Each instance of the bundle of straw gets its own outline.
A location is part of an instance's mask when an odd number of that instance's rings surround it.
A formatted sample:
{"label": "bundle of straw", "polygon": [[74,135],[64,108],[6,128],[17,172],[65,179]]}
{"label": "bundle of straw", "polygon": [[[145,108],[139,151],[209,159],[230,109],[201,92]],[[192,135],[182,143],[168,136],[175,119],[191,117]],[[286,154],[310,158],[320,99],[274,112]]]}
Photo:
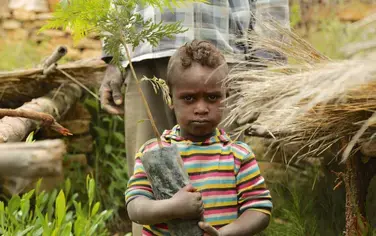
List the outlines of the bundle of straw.
{"label": "bundle of straw", "polygon": [[[340,141],[346,141],[341,152],[343,161],[352,153],[355,144],[368,141],[373,138],[374,128],[376,124],[376,73],[376,54],[363,54],[359,57],[359,52],[365,49],[369,52],[372,47],[372,43],[366,43],[354,50],[354,45],[350,45],[346,50],[357,56],[352,58],[340,61],[331,60],[317,51],[308,43],[291,31],[280,26],[274,22],[267,22],[263,26],[284,36],[284,40],[253,34],[249,37],[250,45],[254,45],[251,54],[261,50],[274,52],[287,58],[287,62],[282,62],[278,60],[260,58],[256,61],[242,63],[231,71],[226,83],[230,89],[238,92],[228,98],[233,101],[230,114],[223,123],[228,124],[236,122],[242,124],[238,131],[245,131],[255,125],[246,123],[248,117],[252,117],[253,114],[260,114],[256,122],[265,128],[271,135],[277,139],[280,147],[287,144],[299,143],[306,152],[296,153],[295,157],[303,158],[309,156],[316,156]],[[376,19],[374,15],[357,24],[356,30],[366,31],[375,26]]]}

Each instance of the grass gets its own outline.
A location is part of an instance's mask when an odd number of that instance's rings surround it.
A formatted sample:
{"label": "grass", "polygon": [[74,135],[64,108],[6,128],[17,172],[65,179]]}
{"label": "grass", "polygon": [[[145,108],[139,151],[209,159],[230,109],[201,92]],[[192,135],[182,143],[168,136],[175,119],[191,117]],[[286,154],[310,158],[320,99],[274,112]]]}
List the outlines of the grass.
{"label": "grass", "polygon": [[8,41],[4,41],[0,43],[0,57],[3,60],[0,60],[0,71],[8,71],[23,68],[32,68],[37,66],[43,60],[43,56],[42,52],[46,49],[44,45],[38,45],[30,41],[12,42]]}

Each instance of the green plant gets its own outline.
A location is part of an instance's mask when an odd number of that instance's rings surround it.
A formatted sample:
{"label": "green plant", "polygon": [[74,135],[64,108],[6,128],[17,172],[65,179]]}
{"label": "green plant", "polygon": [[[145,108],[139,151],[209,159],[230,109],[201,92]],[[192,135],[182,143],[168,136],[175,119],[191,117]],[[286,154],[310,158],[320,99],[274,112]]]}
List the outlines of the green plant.
{"label": "green plant", "polygon": [[7,206],[4,202],[0,201],[0,234],[5,236],[38,235],[63,235],[61,236],[70,235],[84,236],[89,235],[108,235],[105,223],[112,215],[112,211],[108,210],[100,211],[100,202],[94,202],[95,198],[95,181],[88,176],[86,180],[86,190],[89,201],[84,204],[76,200],[78,194],[70,194],[71,188],[71,183],[69,179],[65,180],[64,190],[54,190],[50,193],[39,190],[41,181],[38,182],[36,188],[21,196],[15,195],[8,201]]}
{"label": "green plant", "polygon": [[97,196],[106,209],[111,209],[114,211],[114,215],[110,223],[112,229],[121,230],[125,228],[125,222],[121,215],[125,213],[125,208],[124,193],[126,189],[128,180],[126,158],[124,131],[124,122],[122,118],[118,116],[113,116],[106,113],[100,109],[100,105],[98,101],[90,97],[85,100],[84,104],[89,110],[92,116],[92,133],[95,138],[94,149],[91,159],[91,164],[94,168],[94,174],[97,185]]}

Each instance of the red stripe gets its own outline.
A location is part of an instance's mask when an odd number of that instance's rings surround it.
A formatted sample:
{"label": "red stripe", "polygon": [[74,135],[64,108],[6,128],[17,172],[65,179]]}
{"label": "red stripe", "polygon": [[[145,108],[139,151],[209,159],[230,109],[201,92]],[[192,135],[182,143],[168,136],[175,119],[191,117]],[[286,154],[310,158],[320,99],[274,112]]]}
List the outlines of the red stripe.
{"label": "red stripe", "polygon": [[259,177],[252,180],[249,180],[244,183],[238,186],[240,187],[237,188],[241,189],[252,188],[256,186],[256,182],[260,182],[258,181],[262,180],[260,175]]}
{"label": "red stripe", "polygon": [[212,215],[217,215],[217,214],[219,215],[225,213],[236,213],[238,209],[238,207],[224,207],[226,208],[216,209],[209,209],[204,211],[204,216],[210,217],[208,216]]}
{"label": "red stripe", "polygon": [[208,172],[210,173],[206,173],[198,175],[194,175],[190,176],[190,179],[193,180],[204,180],[205,178],[216,177],[234,177],[234,173],[232,172]]}
{"label": "red stripe", "polygon": [[212,196],[219,196],[217,195],[224,196],[230,196],[235,194],[236,196],[237,192],[236,190],[226,190],[224,191],[206,191],[201,193],[202,195],[203,196],[207,196],[205,197]]}

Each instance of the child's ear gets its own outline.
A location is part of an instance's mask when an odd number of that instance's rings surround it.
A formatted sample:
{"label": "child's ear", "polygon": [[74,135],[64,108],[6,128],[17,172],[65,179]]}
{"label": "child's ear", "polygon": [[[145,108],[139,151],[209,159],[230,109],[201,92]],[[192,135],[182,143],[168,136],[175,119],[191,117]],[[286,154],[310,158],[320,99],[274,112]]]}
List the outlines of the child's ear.
{"label": "child's ear", "polygon": [[170,99],[170,103],[168,105],[171,110],[175,109],[174,108],[172,97],[172,96],[173,95],[169,94]]}
{"label": "child's ear", "polygon": [[171,101],[170,99],[171,102],[168,104],[168,107],[172,110],[174,110],[174,103],[172,101],[172,97],[170,96]]}

